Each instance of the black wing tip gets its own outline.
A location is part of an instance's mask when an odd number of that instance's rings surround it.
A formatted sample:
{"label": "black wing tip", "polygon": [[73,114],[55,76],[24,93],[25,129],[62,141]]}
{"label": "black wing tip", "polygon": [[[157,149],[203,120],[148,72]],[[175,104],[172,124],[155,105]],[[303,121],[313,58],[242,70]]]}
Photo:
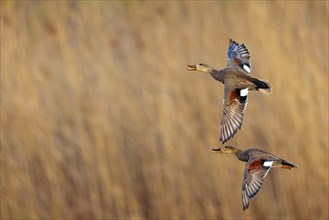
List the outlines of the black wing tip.
{"label": "black wing tip", "polygon": [[248,51],[249,52],[247,48],[244,43],[239,46],[242,47]]}
{"label": "black wing tip", "polygon": [[237,43],[237,41],[233,40],[231,39],[233,38],[230,38],[229,43],[229,45],[234,44],[238,45],[237,46],[245,48],[248,52],[249,52],[247,48],[244,43],[242,44]]}
{"label": "black wing tip", "polygon": [[229,44],[234,43],[239,45],[236,41],[231,38],[230,38],[229,43],[231,43]]}
{"label": "black wing tip", "polygon": [[239,44],[238,50],[241,54],[242,56],[248,59],[250,58],[250,55],[249,51],[245,45],[246,44],[241,44],[240,46]]}
{"label": "black wing tip", "polygon": [[239,44],[235,41],[231,39],[230,38],[229,45],[229,49],[233,49],[235,46],[239,47]]}

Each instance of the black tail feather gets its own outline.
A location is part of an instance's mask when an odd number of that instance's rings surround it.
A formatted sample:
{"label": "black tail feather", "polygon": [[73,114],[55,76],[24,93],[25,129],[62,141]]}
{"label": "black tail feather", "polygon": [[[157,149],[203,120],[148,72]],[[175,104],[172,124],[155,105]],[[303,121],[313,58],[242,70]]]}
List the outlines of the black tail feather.
{"label": "black tail feather", "polygon": [[293,164],[286,161],[282,161],[281,164],[286,167],[294,168],[298,168],[298,166]]}
{"label": "black tail feather", "polygon": [[266,94],[270,94],[272,91],[272,87],[271,83],[260,80],[254,78],[253,81],[253,82],[256,86],[256,90],[262,92]]}

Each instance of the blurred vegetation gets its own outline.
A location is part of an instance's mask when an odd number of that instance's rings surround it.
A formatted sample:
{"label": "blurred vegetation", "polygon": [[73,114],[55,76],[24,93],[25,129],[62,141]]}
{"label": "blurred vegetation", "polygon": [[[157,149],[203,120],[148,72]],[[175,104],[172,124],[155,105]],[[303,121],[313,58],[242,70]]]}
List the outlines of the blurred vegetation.
{"label": "blurred vegetation", "polygon": [[[173,218],[180,219],[232,218],[285,219],[328,219],[328,1],[277,2],[211,1],[156,2],[74,1],[1,1],[1,219],[86,219],[93,218],[116,219],[120,218],[137,219]],[[241,148],[258,147],[301,166],[291,171],[275,169],[266,177],[262,190],[251,201],[249,210],[242,212],[241,185],[244,164],[230,155],[211,154],[211,148],[219,146],[218,137],[223,88],[221,84],[205,74],[186,71],[186,64],[206,63],[218,69],[225,67],[228,42],[230,38],[246,44],[251,54],[252,74],[258,78],[270,80],[275,88],[269,97],[260,93],[251,93],[242,129],[227,143]]]}

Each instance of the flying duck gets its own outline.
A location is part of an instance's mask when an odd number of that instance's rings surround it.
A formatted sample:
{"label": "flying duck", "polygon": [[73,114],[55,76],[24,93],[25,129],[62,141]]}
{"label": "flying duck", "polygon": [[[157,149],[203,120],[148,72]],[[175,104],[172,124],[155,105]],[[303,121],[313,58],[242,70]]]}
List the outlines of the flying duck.
{"label": "flying duck", "polygon": [[283,168],[287,169],[298,168],[298,166],[284,160],[272,154],[259,149],[254,148],[248,149],[243,151],[231,146],[226,146],[222,148],[213,149],[212,148],[213,152],[217,152],[231,154],[235,154],[239,160],[247,162],[244,170],[244,174],[242,182],[242,202],[244,212],[249,206],[249,200],[257,194],[261,187],[264,179],[268,172],[270,171],[271,167],[276,167]]}
{"label": "flying duck", "polygon": [[217,70],[205,64],[187,65],[187,70],[192,71],[198,71],[211,74],[210,75],[215,79],[224,84],[224,93],[223,108],[220,125],[220,135],[219,139],[223,144],[235,135],[242,125],[244,114],[248,100],[248,91],[259,91],[269,95],[272,91],[272,86],[269,82],[252,77],[250,73],[251,69],[251,65],[249,60],[250,56],[248,50],[244,44],[240,45],[231,39],[230,38],[227,56],[227,67],[221,70]]}

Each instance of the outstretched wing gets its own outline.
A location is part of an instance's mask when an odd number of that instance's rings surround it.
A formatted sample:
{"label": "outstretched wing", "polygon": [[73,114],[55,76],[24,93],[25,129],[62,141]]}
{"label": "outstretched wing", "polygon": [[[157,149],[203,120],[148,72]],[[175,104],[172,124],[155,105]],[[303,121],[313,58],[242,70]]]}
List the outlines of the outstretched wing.
{"label": "outstretched wing", "polygon": [[221,118],[220,133],[220,140],[223,144],[235,135],[236,132],[241,128],[243,120],[245,110],[247,105],[248,99],[248,89],[240,89],[232,88],[226,84],[225,86],[223,106],[223,110]]}
{"label": "outstretched wing", "polygon": [[258,159],[256,160],[248,161],[248,162],[245,167],[243,180],[242,183],[242,196],[243,210],[247,209],[249,206],[249,200],[256,195],[261,188],[263,181],[265,177],[269,171],[273,162],[274,161],[267,161]]}
{"label": "outstretched wing", "polygon": [[228,51],[227,56],[228,54],[227,63],[227,67],[239,66],[243,69],[244,69],[247,74],[250,74],[251,70],[251,64],[249,59],[250,57],[249,51],[248,50],[244,44],[239,45],[239,44],[231,39],[230,38]]}

